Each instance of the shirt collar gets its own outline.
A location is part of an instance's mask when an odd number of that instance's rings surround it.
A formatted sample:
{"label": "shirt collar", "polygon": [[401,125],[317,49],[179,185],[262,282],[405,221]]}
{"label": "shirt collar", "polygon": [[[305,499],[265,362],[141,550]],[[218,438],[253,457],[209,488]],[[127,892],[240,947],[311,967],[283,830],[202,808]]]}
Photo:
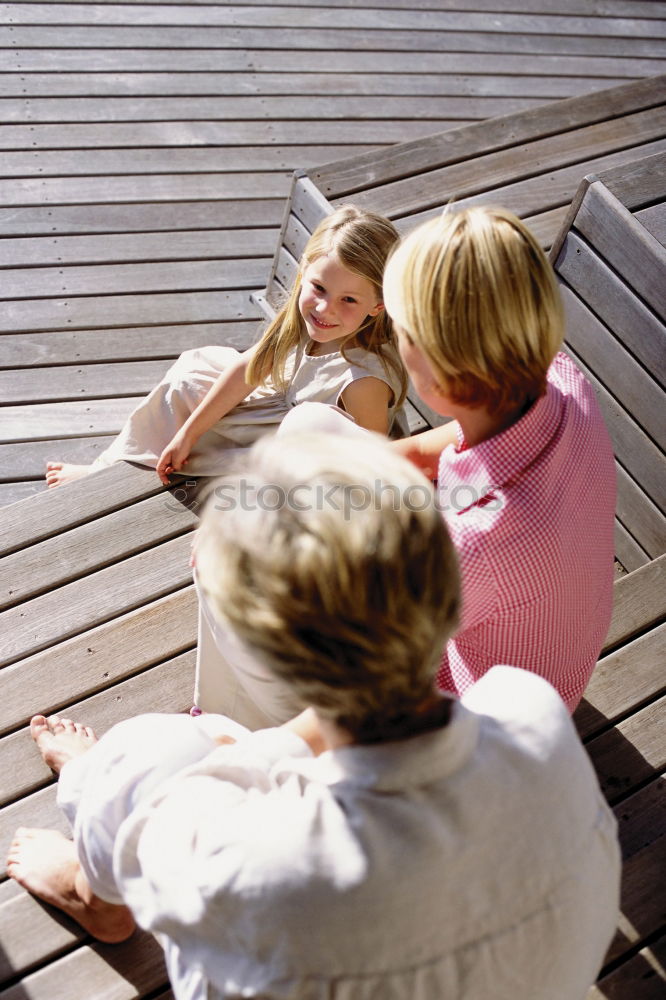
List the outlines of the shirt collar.
{"label": "shirt collar", "polygon": [[457,701],[453,703],[450,721],[445,727],[403,740],[378,744],[344,746],[328,751],[313,759],[290,760],[290,769],[305,774],[308,778],[331,786],[342,783],[360,788],[371,788],[377,791],[397,791],[442,780],[462,768],[475,749],[478,741],[479,717]]}
{"label": "shirt collar", "polygon": [[555,386],[548,382],[546,391],[517,422],[502,432],[472,447],[466,447],[463,439],[461,447],[457,449],[451,444],[444,449],[440,458],[439,469],[439,489],[453,495],[453,491],[469,498],[469,503],[453,505],[458,509],[463,509],[477,502],[495,489],[500,489],[513,480],[542,453],[555,433],[561,420],[561,394]]}

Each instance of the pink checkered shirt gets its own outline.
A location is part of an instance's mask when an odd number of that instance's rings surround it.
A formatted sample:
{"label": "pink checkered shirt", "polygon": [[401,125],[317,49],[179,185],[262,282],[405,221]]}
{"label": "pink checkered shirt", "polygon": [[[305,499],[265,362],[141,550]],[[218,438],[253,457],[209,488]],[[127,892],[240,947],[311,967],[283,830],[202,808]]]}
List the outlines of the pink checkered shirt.
{"label": "pink checkered shirt", "polygon": [[529,669],[551,681],[572,712],[582,696],[607,633],[612,608],[615,490],[615,471],[611,444],[592,388],[566,354],[558,354],[549,371],[547,391],[518,422],[504,432],[469,449],[461,438],[458,449],[450,445],[441,454],[438,478],[439,501],[458,552],[463,584],[461,629],[448,644],[438,672],[438,685],[444,690],[461,694],[496,663]]}

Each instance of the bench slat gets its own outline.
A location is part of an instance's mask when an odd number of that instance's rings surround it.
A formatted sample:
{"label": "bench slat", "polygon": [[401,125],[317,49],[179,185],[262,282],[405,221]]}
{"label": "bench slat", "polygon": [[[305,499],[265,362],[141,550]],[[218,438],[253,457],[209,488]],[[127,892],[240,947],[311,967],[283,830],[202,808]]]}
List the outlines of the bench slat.
{"label": "bench slat", "polygon": [[663,619],[664,615],[663,596],[666,585],[666,553],[633,573],[621,578],[615,582],[613,592],[614,603],[612,621],[604,645],[604,653],[609,652],[633,637],[650,628]]}

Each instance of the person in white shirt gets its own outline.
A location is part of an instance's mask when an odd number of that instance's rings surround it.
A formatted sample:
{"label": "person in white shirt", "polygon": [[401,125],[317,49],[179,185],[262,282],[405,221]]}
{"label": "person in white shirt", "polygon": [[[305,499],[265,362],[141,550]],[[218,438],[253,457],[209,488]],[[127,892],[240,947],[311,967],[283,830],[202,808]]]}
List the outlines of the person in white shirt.
{"label": "person in white shirt", "polygon": [[583,1000],[599,968],[617,922],[620,863],[615,821],[559,695],[544,679],[513,667],[495,666],[459,701],[436,692],[434,678],[441,650],[458,621],[459,583],[454,551],[428,483],[413,465],[371,435],[351,450],[344,437],[286,436],[260,443],[224,481],[224,511],[212,496],[198,535],[196,557],[200,584],[219,626],[278,679],[304,711],[282,726],[252,732],[222,716],[148,715],[122,722],[97,741],[91,730],[70,720],[35,716],[30,727],[45,761],[60,772],[59,801],[73,824],[73,842],[53,831],[19,830],[9,853],[8,873],[29,890],[66,911],[102,941],[124,940],[135,922],[159,936],[177,1000],[252,997],[268,1000],[486,1000]]}

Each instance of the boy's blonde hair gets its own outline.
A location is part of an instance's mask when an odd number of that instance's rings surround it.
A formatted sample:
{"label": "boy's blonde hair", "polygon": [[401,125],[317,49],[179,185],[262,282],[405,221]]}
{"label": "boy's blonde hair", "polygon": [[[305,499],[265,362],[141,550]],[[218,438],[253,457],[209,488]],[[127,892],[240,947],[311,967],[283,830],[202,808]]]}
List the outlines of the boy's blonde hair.
{"label": "boy's blonde hair", "polygon": [[[277,389],[286,389],[285,368],[288,355],[305,337],[305,325],[299,311],[299,301],[303,270],[322,257],[333,253],[346,269],[372,283],[377,292],[378,301],[382,299],[382,283],[384,270],[389,254],[399,239],[399,234],[391,222],[383,216],[348,205],[343,205],[321,221],[308,241],[299,263],[299,271],[287,301],[265,331],[247,371],[248,384],[259,384],[271,377]],[[406,394],[407,378],[395,344],[391,320],[384,309],[375,316],[368,316],[360,327],[342,343],[341,352],[346,359],[345,349],[357,347],[378,355],[388,375],[393,375],[401,387],[400,394],[393,405],[400,406]]]}
{"label": "boy's blonde hair", "polygon": [[497,415],[541,396],[546,390],[546,373],[561,344],[564,330],[563,310],[554,274],[537,240],[516,216],[501,208],[474,207],[460,211],[450,210],[412,231],[394,252],[385,271],[384,302],[394,322],[414,340],[429,362],[443,393],[456,403],[473,407],[484,406]]}
{"label": "boy's blonde hair", "polygon": [[457,623],[459,584],[456,556],[429,483],[414,466],[374,436],[355,442],[351,450],[347,438],[318,434],[288,434],[257,443],[236,471],[220,480],[206,508],[197,540],[197,572],[213,615],[289,687],[297,701],[347,729],[358,743],[403,736],[413,724],[414,710],[432,695],[435,674],[445,643]]}

